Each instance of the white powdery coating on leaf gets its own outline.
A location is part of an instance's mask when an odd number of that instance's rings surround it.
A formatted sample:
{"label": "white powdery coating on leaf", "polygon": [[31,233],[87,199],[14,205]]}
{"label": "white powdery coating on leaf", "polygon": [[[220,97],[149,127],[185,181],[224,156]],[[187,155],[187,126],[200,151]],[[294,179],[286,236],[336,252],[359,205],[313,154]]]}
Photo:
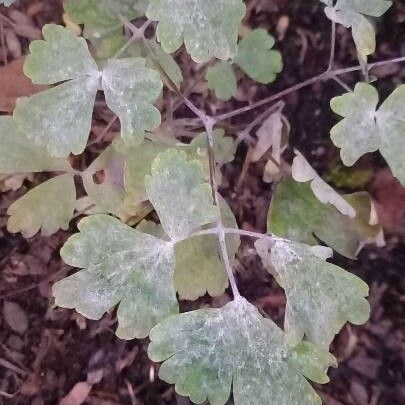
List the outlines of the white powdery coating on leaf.
{"label": "white powdery coating on leaf", "polygon": [[239,25],[245,13],[245,4],[240,0],[152,0],[147,10],[146,14],[149,19],[158,21],[157,36],[164,50],[169,53],[176,51],[184,41],[187,50],[195,61],[200,63],[205,62],[214,57],[225,60],[229,59],[236,55],[237,49],[237,38]]}
{"label": "white powdery coating on leaf", "polygon": [[[279,405],[320,404],[320,399],[302,375],[289,361],[292,351],[287,344],[282,331],[270,320],[263,318],[255,307],[241,297],[220,309],[203,309],[168,318],[153,329],[150,334],[151,344],[147,352],[153,361],[164,361],[160,369],[159,376],[167,382],[176,384],[176,391],[181,395],[188,395],[194,403],[201,403],[207,399],[211,404],[222,405],[228,400],[232,385],[235,405],[275,403]],[[324,366],[331,364],[328,356]],[[324,355],[323,350],[317,353]]]}
{"label": "white powdery coating on leaf", "polygon": [[356,276],[324,260],[331,256],[331,249],[320,246],[312,247],[301,243],[278,239],[274,242],[274,246],[270,246],[267,240],[261,239],[256,242],[257,252],[262,258],[263,264],[268,267],[271,263],[270,271],[275,273],[287,296],[285,327],[290,340],[294,344],[298,343],[305,335],[308,340],[327,348],[331,342],[334,336],[347,321],[357,324],[363,324],[368,318],[370,309],[367,301],[364,297],[368,296],[368,286]]}
{"label": "white powdery coating on leaf", "polygon": [[74,308],[85,316],[91,319],[98,319],[108,310],[120,302],[117,314],[119,325],[116,335],[125,339],[141,338],[146,337],[153,326],[171,314],[178,312],[178,306],[173,285],[174,253],[173,244],[137,231],[111,217],[104,215],[94,215],[81,221],[79,225],[80,233],[71,237],[61,250],[61,256],[68,265],[85,269],[56,283],[53,287],[53,292],[57,305],[68,308]]}

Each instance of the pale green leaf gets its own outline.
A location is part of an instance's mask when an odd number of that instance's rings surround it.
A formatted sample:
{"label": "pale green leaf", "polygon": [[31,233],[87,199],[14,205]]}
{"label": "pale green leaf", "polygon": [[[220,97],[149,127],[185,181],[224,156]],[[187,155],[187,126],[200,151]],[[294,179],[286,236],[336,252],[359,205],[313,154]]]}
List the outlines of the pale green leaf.
{"label": "pale green leaf", "polygon": [[339,194],[320,177],[310,165],[301,153],[295,150],[296,155],[293,161],[292,168],[292,177],[299,182],[310,182],[311,189],[320,202],[325,204],[329,203],[335,207],[339,212],[352,218],[356,217],[356,212],[352,206]]}
{"label": "pale green leaf", "polygon": [[24,134],[36,144],[40,146],[46,146],[50,154],[57,157],[67,157],[69,153],[80,154],[85,149],[91,126],[93,108],[98,86],[98,79],[85,77],[68,81],[56,87],[36,94],[30,97],[18,99],[13,117]]}
{"label": "pale green leaf", "polygon": [[67,230],[74,213],[76,198],[76,190],[72,174],[65,174],[53,178],[45,182],[31,190],[12,204],[8,209],[7,213],[10,217],[8,221],[7,227],[9,231],[14,233],[21,232],[26,238],[33,237],[41,228],[43,235],[47,236],[51,235],[61,229]]}
{"label": "pale green leaf", "polygon": [[154,40],[150,40],[148,43],[153,52],[154,59],[151,64],[153,68],[156,63],[162,68],[165,73],[175,85],[179,88],[183,80],[182,72],[179,66],[172,56],[164,51],[160,45]]}
{"label": "pale green leaf", "polygon": [[[174,277],[175,287],[181,299],[194,300],[207,293],[211,296],[220,296],[224,292],[228,285],[228,278],[223,264],[221,260],[217,235],[205,235],[187,239],[176,244],[175,249],[176,263]],[[225,201],[221,198],[220,202],[222,219],[225,226],[233,229],[237,229],[237,223],[233,213]],[[233,261],[240,244],[240,238],[235,235],[229,235],[226,239],[229,257],[231,262]]]}
{"label": "pale green leaf", "polygon": [[330,204],[321,203],[314,195],[309,184],[296,182],[292,180],[286,180],[278,184],[272,199],[268,217],[268,230],[282,237],[313,245],[318,243],[317,238],[325,243],[339,253],[350,258],[355,258],[359,250],[367,243],[375,242],[381,231],[381,227],[377,225],[371,225],[372,202],[368,193],[362,192],[344,196],[345,200],[356,210],[356,217],[352,218],[339,212],[335,207]]}
{"label": "pale green leaf", "polygon": [[128,144],[139,144],[143,139],[146,131],[151,131],[157,128],[160,124],[161,119],[159,110],[153,105],[161,93],[163,85],[159,73],[152,69],[145,66],[146,60],[142,58],[130,58],[126,59],[110,60],[103,71],[102,80],[102,86],[105,94],[106,102],[109,107],[119,118],[121,122],[121,136]]}
{"label": "pale green leaf", "polygon": [[119,215],[121,205],[122,205],[126,194],[124,184],[124,170],[125,162],[123,156],[115,149],[114,145],[111,145],[102,152],[82,174],[83,184],[86,192],[90,199],[89,203],[93,205],[98,212],[110,213]]}
{"label": "pale green leaf", "polygon": [[31,141],[20,131],[11,117],[3,115],[0,119],[0,141],[1,145],[0,152],[0,173],[7,174],[30,172],[53,171],[68,171],[70,167],[69,163],[65,160],[52,157],[47,152],[45,147],[38,147]]}
{"label": "pale green leaf", "polygon": [[405,84],[394,90],[377,111],[378,97],[377,91],[372,85],[365,83],[358,83],[354,91],[332,99],[331,107],[334,112],[345,118],[331,129],[331,138],[335,145],[341,149],[341,157],[344,164],[350,166],[354,164],[363,154],[380,150],[394,174],[402,184],[405,184],[405,162],[403,152],[405,145]]}
{"label": "pale green leaf", "polygon": [[277,74],[281,72],[283,67],[281,53],[272,49],[275,43],[274,39],[266,30],[258,28],[252,31],[241,40],[238,46],[238,54],[234,60],[249,77],[260,83],[267,84],[274,81]]}
{"label": "pale green leaf", "polygon": [[52,24],[48,24],[43,27],[43,32],[44,40],[37,40],[30,43],[30,53],[27,57],[24,64],[24,72],[35,84],[53,84],[64,81],[89,76],[95,78],[99,77],[99,71],[97,66],[89,51],[85,40],[75,35],[64,27]]}
{"label": "pale green leaf", "polygon": [[3,4],[8,7],[9,6],[15,2],[17,0],[0,0],[0,4]]}
{"label": "pale green leaf", "polygon": [[124,339],[142,338],[147,336],[152,327],[171,314],[178,312],[178,305],[173,284],[174,254],[173,244],[135,230],[115,219],[105,215],[94,215],[82,220],[79,224],[80,233],[71,237],[61,250],[61,255],[66,264],[84,269],[54,284],[53,289],[56,305],[67,308],[74,308],[89,319],[99,319],[106,312],[119,303],[117,312],[118,322],[117,336]]}
{"label": "pale green leaf", "polygon": [[299,343],[304,336],[310,341],[323,347],[328,348],[335,335],[347,321],[357,325],[365,323],[369,316],[370,308],[366,298],[369,290],[367,284],[354,275],[333,264],[326,262],[326,259],[332,256],[332,249],[321,246],[310,246],[296,242],[280,239],[271,240],[264,238],[256,241],[255,245],[265,267],[275,275],[280,284],[285,290],[287,298],[287,303],[285,319],[285,328],[289,341],[293,344]]}
{"label": "pale green leaf", "polygon": [[202,164],[196,160],[188,160],[185,152],[170,149],[159,154],[152,164],[151,175],[144,178],[148,197],[158,214],[164,230],[172,240],[177,241],[184,239],[194,230],[208,223],[216,221],[218,213],[213,204],[211,189],[208,183],[204,182]]}
{"label": "pale green leaf", "polygon": [[157,37],[163,48],[168,54],[177,50],[184,43],[188,52],[194,60],[199,63],[205,62],[214,57],[227,60],[235,56],[237,52],[237,38],[239,25],[245,14],[245,6],[242,0],[151,0],[146,14],[149,19],[159,22],[157,30]]}
{"label": "pale green leaf", "polygon": [[325,8],[325,12],[328,18],[348,28],[351,28],[353,37],[356,47],[361,59],[366,60],[368,55],[374,53],[376,45],[375,35],[375,31],[372,23],[368,20],[366,16],[373,17],[381,17],[391,6],[393,2],[384,0],[337,0],[335,5],[331,2],[322,1],[329,6]]}
{"label": "pale green leaf", "polygon": [[208,82],[208,88],[215,92],[216,97],[222,100],[227,101],[231,99],[236,94],[237,88],[237,82],[235,74],[232,67],[231,63],[225,61],[221,61],[208,68],[206,75],[206,79]]}
{"label": "pale green leaf", "polygon": [[[283,332],[271,320],[263,318],[255,307],[241,297],[219,309],[202,309],[170,317],[159,324],[150,333],[151,343],[148,350],[149,357],[154,361],[164,361],[159,372],[160,378],[169,383],[175,383],[177,394],[190,396],[191,401],[202,404],[207,398],[211,405],[224,405],[228,400],[232,386],[235,405],[253,405],[266,404],[289,405],[320,405],[321,401],[311,386],[301,373],[305,371],[312,376],[319,374],[319,365],[313,371],[309,365],[302,367],[303,360],[296,360],[302,350],[294,350],[288,346]],[[323,370],[335,362],[334,358],[325,351],[311,346],[314,355],[321,361]]]}

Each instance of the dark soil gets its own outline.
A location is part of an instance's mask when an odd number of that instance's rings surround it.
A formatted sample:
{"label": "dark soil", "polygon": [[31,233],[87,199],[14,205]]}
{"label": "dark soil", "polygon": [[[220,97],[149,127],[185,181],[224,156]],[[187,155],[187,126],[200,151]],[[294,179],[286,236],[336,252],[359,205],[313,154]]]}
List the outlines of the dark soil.
{"label": "dark soil", "polygon": [[[26,182],[20,191],[0,194],[0,306],[9,301],[19,304],[28,321],[28,328],[20,334],[12,330],[0,313],[0,404],[56,404],[79,382],[88,382],[94,385],[86,401],[90,404],[189,404],[189,400],[175,395],[173,387],[160,381],[157,376],[158,365],[150,363],[146,354],[147,340],[126,342],[114,337],[115,314],[106,315],[100,322],[89,321],[72,311],[54,308],[50,296],[50,285],[70,271],[61,261],[58,252],[68,236],[75,231],[75,223],[69,232],[61,232],[49,238],[37,236],[29,240],[7,233],[5,226],[7,206],[34,184]],[[405,233],[403,228],[388,230],[386,247],[379,249],[372,247],[364,249],[356,262],[337,257],[339,264],[363,278],[371,287],[370,298],[372,313],[370,321],[361,327],[347,325],[333,342],[332,351],[339,361],[339,368],[330,371],[331,383],[316,387],[326,404],[392,405],[405,403],[405,280],[403,276],[405,257]],[[277,81],[270,86],[259,86],[246,78],[241,82],[241,93],[245,101],[258,100],[322,72],[328,64],[330,43],[330,23],[323,15],[321,3],[315,0],[248,0],[248,13],[245,24],[252,27],[263,26],[276,35],[280,18],[288,17],[289,24],[284,36],[280,32],[277,44],[283,55],[285,67]],[[291,144],[301,150],[320,173],[326,173],[338,160],[338,152],[329,141],[329,130],[336,120],[328,106],[330,98],[343,92],[341,87],[333,81],[318,84],[285,97],[286,107],[284,111],[291,124]],[[238,184],[247,148],[241,144],[234,162],[224,168],[225,185],[221,190],[235,212],[239,225],[246,229],[265,232],[267,211],[271,195],[271,186],[262,181],[263,163],[251,165],[242,185]],[[285,301],[284,293],[263,270],[248,240],[244,240],[235,266],[242,294],[282,326]],[[378,60],[405,55],[405,2],[397,0],[383,19],[377,21],[378,37],[378,50],[374,57]],[[17,9],[29,16],[38,27],[47,22],[61,22],[60,1],[45,0],[41,1],[21,1]],[[357,65],[356,56],[349,31],[339,26],[335,67]],[[376,83],[384,96],[405,79],[405,67],[391,66],[373,72],[380,80]],[[233,109],[244,103],[235,100],[224,107],[204,92],[191,94],[194,101],[213,111]],[[252,122],[258,111],[238,117],[229,124],[235,128]],[[226,295],[212,300],[205,298],[187,306],[197,307],[206,302],[219,307],[230,298]],[[192,83],[195,75],[194,66],[182,53],[179,57],[186,65],[186,80]],[[386,165],[375,153],[365,162],[376,172]],[[94,115],[98,124],[105,126],[110,117],[102,109]],[[361,78],[357,73],[343,78],[350,87]],[[29,42],[18,36],[24,53]],[[178,116],[190,116],[189,111],[179,108]],[[7,16],[8,11],[1,7],[0,12]],[[31,11],[37,6],[39,11]]]}

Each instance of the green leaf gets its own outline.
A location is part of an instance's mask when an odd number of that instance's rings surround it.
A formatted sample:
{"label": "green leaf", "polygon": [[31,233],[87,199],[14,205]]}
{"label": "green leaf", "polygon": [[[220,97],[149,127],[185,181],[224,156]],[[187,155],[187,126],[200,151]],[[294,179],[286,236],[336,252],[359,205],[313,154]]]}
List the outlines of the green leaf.
{"label": "green leaf", "polygon": [[268,230],[279,236],[312,245],[318,244],[317,238],[321,240],[341,254],[350,258],[356,258],[358,252],[365,244],[377,240],[382,228],[377,225],[370,225],[372,206],[369,194],[365,192],[356,193],[344,196],[345,200],[356,210],[356,218],[351,218],[341,213],[330,204],[321,203],[314,195],[308,183],[299,183],[292,180],[286,180],[279,183],[273,196],[268,216]]}
{"label": "green leaf", "polygon": [[215,92],[216,97],[222,100],[227,101],[231,99],[236,94],[237,88],[237,82],[235,74],[232,67],[231,63],[223,61],[221,61],[212,66],[209,67],[206,74],[206,79],[208,82],[208,88]]}
{"label": "green leaf", "polygon": [[76,198],[76,190],[72,174],[65,174],[51,179],[45,182],[31,190],[12,204],[8,209],[7,213],[10,217],[7,226],[8,230],[13,233],[22,232],[24,237],[29,238],[33,236],[41,229],[43,235],[47,236],[51,235],[61,229],[67,230],[74,213]]}
{"label": "green leaf", "polygon": [[[159,372],[160,378],[169,383],[175,383],[177,394],[189,396],[194,403],[202,403],[207,399],[213,405],[223,405],[228,401],[232,385],[235,405],[262,404],[293,405],[321,404],[321,400],[301,373],[304,367],[295,367],[303,361],[297,361],[296,357],[300,355],[300,350],[291,349],[288,345],[283,332],[271,320],[263,318],[255,307],[241,297],[219,309],[203,309],[170,317],[159,324],[150,333],[151,343],[148,350],[149,357],[154,361],[164,361]],[[314,353],[323,364],[324,370],[336,361],[323,350],[311,346]],[[315,375],[318,371],[310,370],[309,375]]]}
{"label": "green leaf", "polygon": [[367,284],[354,275],[326,261],[333,254],[331,249],[323,246],[310,246],[296,242],[281,239],[271,240],[267,238],[257,240],[255,246],[266,268],[274,275],[285,290],[287,298],[287,303],[285,319],[285,329],[290,342],[294,344],[299,343],[304,336],[310,341],[323,347],[328,348],[335,335],[347,321],[357,325],[365,323],[369,317],[370,307],[366,299],[369,290]]}
{"label": "green leaf", "polygon": [[13,116],[14,120],[28,138],[33,140],[39,146],[46,147],[51,155],[60,158],[68,156],[71,152],[77,155],[84,151],[90,131],[93,108],[98,86],[98,79],[86,77],[68,81],[58,86],[36,94],[30,97],[18,99]]}
{"label": "green leaf", "polygon": [[159,110],[151,104],[160,96],[163,85],[159,73],[152,69],[145,66],[147,61],[142,58],[129,58],[127,59],[110,60],[103,71],[102,80],[102,86],[105,94],[106,102],[109,107],[119,118],[121,122],[121,135],[125,142],[132,144],[139,144],[143,139],[146,131],[151,131],[157,128],[160,124],[161,119]]}
{"label": "green leaf", "polygon": [[241,40],[238,46],[238,54],[234,60],[249,77],[260,83],[267,84],[274,81],[277,74],[281,72],[283,67],[281,53],[272,49],[275,43],[274,38],[268,34],[266,30],[258,28],[252,31]]}
{"label": "green leaf", "polygon": [[88,76],[94,79],[99,77],[99,71],[97,66],[88,49],[86,41],[60,26],[52,24],[48,24],[43,27],[43,31],[44,40],[38,40],[32,41],[29,48],[30,52],[25,61],[24,66],[24,73],[36,84],[53,84],[64,81]]}
{"label": "green leaf", "polygon": [[213,203],[210,185],[203,180],[203,171],[201,163],[196,160],[189,161],[185,152],[170,149],[159,154],[152,164],[151,175],[144,178],[148,197],[158,214],[163,228],[169,237],[176,242],[190,235],[192,231],[206,224],[216,221],[218,213]]}
{"label": "green leaf", "polygon": [[0,173],[7,174],[30,172],[53,171],[68,171],[70,167],[69,163],[64,159],[55,158],[49,155],[44,147],[39,147],[35,145],[20,131],[11,117],[7,116],[0,116],[0,141],[1,145],[0,152]]}
{"label": "green leaf", "polygon": [[83,185],[87,194],[90,198],[89,203],[94,204],[98,212],[111,213],[118,216],[126,194],[124,184],[124,171],[125,161],[122,155],[116,151],[113,143],[105,149],[82,174]]}
{"label": "green leaf", "polygon": [[380,150],[394,174],[404,186],[405,184],[405,161],[402,156],[405,148],[405,84],[394,90],[377,111],[378,97],[377,91],[372,85],[365,83],[358,83],[354,91],[332,99],[331,107],[334,112],[345,118],[331,129],[331,138],[335,145],[341,149],[341,157],[344,164],[351,167],[363,154]]}
{"label": "green leaf", "polygon": [[188,52],[194,61],[200,63],[206,62],[213,57],[226,60],[235,56],[237,52],[237,38],[239,25],[245,14],[245,6],[242,0],[151,0],[146,14],[149,19],[159,22],[157,30],[157,37],[165,52],[171,53],[179,49],[183,41]]}
{"label": "green leaf", "polygon": [[60,252],[65,264],[84,269],[54,284],[53,289],[56,305],[67,308],[74,308],[89,319],[100,319],[103,314],[119,303],[117,313],[119,326],[116,333],[118,337],[125,339],[142,338],[146,337],[153,326],[171,314],[178,312],[178,305],[173,284],[174,254],[173,244],[140,232],[129,227],[118,220],[106,215],[94,215],[82,220],[79,224],[80,233],[70,237]]}
{"label": "green leaf", "polygon": [[[159,65],[174,84],[179,88],[183,80],[182,72],[179,66],[172,56],[164,51],[160,45],[154,40],[150,40],[148,43],[153,52],[155,60],[150,63],[151,67],[155,67],[156,61]],[[163,76],[163,80],[165,79]]]}
{"label": "green leaf", "polygon": [[[187,239],[176,244],[175,249],[176,263],[174,277],[174,283],[180,299],[194,300],[207,293],[211,296],[219,296],[223,294],[228,285],[228,278],[223,264],[221,260],[221,255],[219,250],[218,239],[217,235],[206,235]],[[225,200],[221,199],[220,202],[222,219],[226,227],[237,229],[237,223],[233,213]],[[229,235],[226,239],[229,257],[231,262],[233,261],[240,244],[240,238],[235,235]]]}
{"label": "green leaf", "polygon": [[368,55],[374,53],[376,45],[374,28],[372,24],[365,16],[376,17],[381,17],[391,6],[393,2],[384,0],[338,0],[334,6],[332,2],[325,8],[325,12],[328,18],[348,28],[351,28],[353,37],[356,47],[361,59],[366,60]]}
{"label": "green leaf", "polygon": [[65,10],[74,22],[80,24],[84,24],[84,36],[91,41],[96,48],[98,57],[103,58],[111,57],[125,44],[126,40],[123,34],[123,24],[119,17],[119,15],[129,20],[131,20],[144,15],[148,0],[70,0],[64,3]]}
{"label": "green leaf", "polygon": [[17,0],[0,0],[0,4],[3,4],[8,7],[9,6],[15,2]]}

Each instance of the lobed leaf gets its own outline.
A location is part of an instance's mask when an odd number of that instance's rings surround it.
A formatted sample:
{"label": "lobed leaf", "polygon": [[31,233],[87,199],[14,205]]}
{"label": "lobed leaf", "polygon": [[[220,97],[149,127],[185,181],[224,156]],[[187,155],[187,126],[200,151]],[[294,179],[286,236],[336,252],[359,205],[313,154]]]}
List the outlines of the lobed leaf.
{"label": "lobed leaf", "polygon": [[283,67],[281,53],[272,49],[275,43],[274,39],[266,30],[258,28],[252,31],[243,38],[238,45],[238,52],[234,60],[246,74],[254,80],[260,83],[267,84],[274,81],[277,74],[281,72]]}
{"label": "lobed leaf", "polygon": [[358,252],[365,244],[378,240],[381,230],[379,225],[371,224],[372,203],[369,194],[365,192],[361,192],[343,196],[350,206],[356,210],[356,217],[352,218],[339,212],[333,205],[322,203],[316,198],[308,183],[299,183],[292,180],[286,180],[278,184],[272,199],[268,217],[268,230],[279,236],[312,245],[318,244],[318,239],[324,242],[340,254],[352,259],[356,258]]}
{"label": "lobed leaf", "polygon": [[256,241],[255,246],[266,268],[274,275],[285,290],[287,298],[287,303],[285,319],[285,329],[290,342],[294,344],[299,343],[304,336],[310,341],[323,347],[328,348],[334,337],[347,321],[358,325],[366,322],[369,316],[370,308],[366,298],[369,290],[367,284],[354,275],[333,264],[326,262],[326,259],[332,256],[332,249],[321,246],[310,246],[296,242],[279,239],[273,241],[265,238]]}
{"label": "lobed leaf", "polygon": [[178,312],[178,305],[173,284],[174,254],[173,244],[138,231],[107,215],[94,215],[82,220],[79,224],[80,233],[70,237],[60,252],[66,264],[84,269],[54,284],[53,289],[56,305],[67,308],[74,308],[89,319],[99,319],[107,311],[119,303],[117,313],[119,326],[116,333],[118,337],[125,339],[141,338],[146,337],[153,326],[171,314]]}
{"label": "lobed leaf", "polygon": [[351,28],[353,37],[356,47],[361,59],[366,60],[368,55],[374,53],[376,45],[375,36],[375,31],[372,23],[368,20],[367,16],[374,17],[381,17],[391,6],[393,2],[384,0],[337,0],[335,5],[330,1],[323,1],[327,6],[324,11],[329,19],[343,25],[347,28]]}
{"label": "lobed leaf", "polygon": [[49,155],[44,149],[33,144],[21,131],[11,117],[7,116],[0,116],[0,141],[2,146],[0,149],[0,173],[7,174],[30,172],[53,171],[65,171],[69,170],[70,166],[67,160],[55,158]]}
{"label": "lobed leaf", "polygon": [[[164,361],[159,372],[160,378],[169,383],[175,383],[177,394],[190,396],[192,402],[201,403],[207,400],[213,405],[223,405],[228,401],[232,385],[235,405],[274,403],[280,405],[290,405],[321,404],[321,400],[301,373],[319,377],[319,369],[324,370],[335,362],[334,358],[325,351],[309,344],[313,353],[322,365],[313,367],[310,361],[302,368],[303,360],[299,358],[303,350],[295,350],[289,347],[282,331],[271,320],[263,318],[255,307],[241,297],[219,309],[203,309],[170,317],[152,329],[150,335],[151,343],[148,349],[149,357],[154,361]],[[303,355],[308,358],[310,350]]]}
{"label": "lobed leaf", "polygon": [[213,203],[210,186],[203,179],[203,171],[201,163],[196,160],[188,161],[185,152],[170,149],[159,154],[152,164],[151,175],[145,177],[145,183],[147,194],[159,217],[163,228],[167,234],[172,240],[177,241],[184,239],[194,230],[206,224],[216,221],[218,213]]}
{"label": "lobed leaf", "polygon": [[143,139],[146,131],[151,131],[157,128],[160,124],[161,117],[159,110],[151,104],[155,102],[161,93],[163,85],[159,75],[156,71],[145,66],[146,62],[144,58],[130,58],[124,59],[110,60],[107,64],[103,71],[102,80],[102,85],[105,95],[107,105],[119,118],[121,122],[121,135],[125,142],[132,144],[139,144]]}
{"label": "lobed leaf", "polygon": [[220,61],[207,69],[206,78],[208,82],[208,89],[209,89],[215,92],[216,97],[224,101],[228,101],[236,94],[237,88],[237,82],[235,74],[232,67],[231,63],[224,61]]}
{"label": "lobed leaf", "polygon": [[398,86],[377,110],[378,94],[376,89],[368,83],[358,83],[355,87],[354,91],[332,99],[331,107],[334,112],[345,118],[331,129],[331,138],[335,145],[341,149],[341,157],[344,164],[351,167],[363,154],[380,150],[394,174],[402,184],[405,184],[405,163],[402,152],[405,147],[405,111],[403,107],[405,103],[405,85]]}
{"label": "lobed leaf", "polygon": [[147,18],[159,22],[157,30],[157,38],[165,52],[171,53],[179,49],[183,42],[194,61],[200,63],[205,62],[214,57],[225,60],[232,58],[237,52],[237,38],[239,25],[245,13],[245,6],[242,0],[151,0],[146,12]]}
{"label": "lobed leaf", "polygon": [[9,206],[7,213],[10,217],[8,220],[7,228],[9,232],[16,233],[21,231],[24,237],[29,238],[33,236],[41,229],[43,235],[47,236],[51,235],[60,229],[67,230],[74,213],[76,198],[76,191],[73,174],[65,174],[53,178],[39,185],[17,200]]}

